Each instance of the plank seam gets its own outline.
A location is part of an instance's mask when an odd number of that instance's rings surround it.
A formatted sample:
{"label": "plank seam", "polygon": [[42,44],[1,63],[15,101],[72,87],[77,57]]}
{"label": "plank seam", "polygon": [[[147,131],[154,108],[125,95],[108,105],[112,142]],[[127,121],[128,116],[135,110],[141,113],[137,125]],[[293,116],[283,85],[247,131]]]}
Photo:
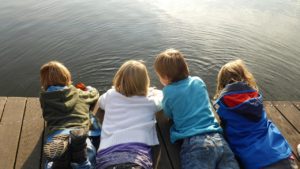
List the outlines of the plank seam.
{"label": "plank seam", "polygon": [[16,167],[17,160],[18,156],[20,143],[21,137],[22,132],[23,128],[24,119],[27,107],[27,97],[25,100],[25,105],[22,118],[21,129],[20,129],[18,141],[16,155],[15,156],[14,167],[13,168],[15,169]]}
{"label": "plank seam", "polygon": [[298,133],[299,135],[300,133],[300,131],[295,127],[297,126],[294,126],[290,120],[278,109],[280,108],[276,108],[278,107],[272,102],[274,101],[271,102],[272,104],[279,113],[287,120],[290,124]]}
{"label": "plank seam", "polygon": [[157,126],[159,130],[158,131],[161,136],[162,136],[162,140],[163,144],[166,149],[166,152],[171,165],[172,169],[175,169],[174,165],[171,159],[171,157],[168,150],[166,143],[166,140],[165,140],[161,131],[161,129],[159,125],[157,123]]}
{"label": "plank seam", "polygon": [[300,112],[300,108],[293,102],[291,102],[293,106],[294,104],[294,108],[295,106],[297,110],[298,109]]}
{"label": "plank seam", "polygon": [[2,118],[4,114],[5,106],[6,108],[7,99],[6,97],[5,101],[2,112],[1,111],[0,123],[2,120]]}

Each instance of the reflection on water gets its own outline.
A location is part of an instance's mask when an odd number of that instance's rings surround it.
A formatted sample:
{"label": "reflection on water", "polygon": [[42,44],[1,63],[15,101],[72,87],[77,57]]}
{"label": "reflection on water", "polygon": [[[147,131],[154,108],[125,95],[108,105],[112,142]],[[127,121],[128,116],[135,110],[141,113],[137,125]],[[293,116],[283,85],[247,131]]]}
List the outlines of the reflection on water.
{"label": "reflection on water", "polygon": [[34,0],[0,0],[0,61],[1,65],[0,70],[1,86],[0,96],[39,96],[39,69],[42,64],[50,60],[59,60],[69,67],[73,75],[73,82],[81,81],[94,86],[103,91],[110,87],[112,78],[117,69],[127,59],[141,59],[145,61],[150,71],[153,85],[161,87],[153,70],[153,62],[155,55],[167,48],[173,47],[179,49],[186,54],[192,75],[198,75],[204,79],[212,96],[214,92],[216,75],[221,66],[228,61],[237,58],[242,58],[254,74],[266,99],[277,100],[300,100],[300,33],[300,2],[291,0],[268,0],[260,1],[232,0],[226,1],[218,0],[192,1],[170,0],[111,0],[107,1],[89,0],[46,0],[42,1]]}

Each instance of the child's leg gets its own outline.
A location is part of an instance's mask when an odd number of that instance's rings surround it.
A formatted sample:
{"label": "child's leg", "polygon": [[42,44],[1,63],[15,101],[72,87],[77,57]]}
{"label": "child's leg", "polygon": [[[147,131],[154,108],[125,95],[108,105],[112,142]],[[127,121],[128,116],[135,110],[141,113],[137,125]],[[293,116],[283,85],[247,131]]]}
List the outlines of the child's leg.
{"label": "child's leg", "polygon": [[181,148],[180,156],[181,160],[181,169],[215,169],[216,167],[216,160],[217,158],[215,150],[215,144],[213,140],[209,134],[205,134],[201,135],[198,135],[187,138],[184,139]]}
{"label": "child's leg", "polygon": [[[79,140],[76,140],[74,144],[74,139],[72,139],[74,136],[71,136],[71,145],[72,162],[71,165],[73,169],[92,169],[95,167],[96,159],[96,150],[89,138],[86,137],[88,136],[82,136],[85,134],[81,132]],[[76,135],[78,136],[78,132]],[[72,140],[73,140],[73,142],[72,144]],[[84,143],[82,141],[83,139]]]}
{"label": "child's leg", "polygon": [[292,158],[291,157],[281,160],[280,161],[270,165],[266,167],[263,167],[263,169],[298,169],[298,167],[295,161],[296,160]]}
{"label": "child's leg", "polygon": [[216,134],[214,138],[215,138],[216,143],[218,147],[218,150],[220,154],[220,160],[218,162],[217,169],[238,169],[240,168],[238,163],[236,159],[235,158],[234,154],[231,150],[228,144],[225,140],[221,134]]}
{"label": "child's leg", "polygon": [[[207,134],[198,135],[188,138],[184,139],[181,149],[180,155],[181,157],[181,163],[182,169],[220,169],[239,169],[238,163],[235,159],[233,154],[224,140],[221,134],[217,133],[209,133]],[[224,151],[227,152],[223,155],[229,156],[220,161],[222,157]],[[224,142],[225,144],[228,149],[224,150]]]}

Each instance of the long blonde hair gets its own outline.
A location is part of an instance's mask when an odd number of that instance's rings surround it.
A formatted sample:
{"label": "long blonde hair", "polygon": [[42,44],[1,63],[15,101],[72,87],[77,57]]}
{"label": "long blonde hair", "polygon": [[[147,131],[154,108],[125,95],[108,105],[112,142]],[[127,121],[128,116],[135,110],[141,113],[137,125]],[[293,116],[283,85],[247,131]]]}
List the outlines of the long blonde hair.
{"label": "long blonde hair", "polygon": [[113,81],[113,85],[118,92],[128,97],[133,96],[146,96],[148,92],[148,88],[150,87],[150,80],[146,66],[140,61],[133,60],[129,60],[124,63],[119,69],[115,75]]}
{"label": "long blonde hair", "polygon": [[238,60],[231,61],[222,66],[218,74],[217,80],[217,84],[216,95],[215,93],[214,99],[217,99],[219,96],[221,92],[225,87],[228,84],[235,82],[244,82],[248,84],[251,87],[257,90],[258,90],[258,88],[255,79],[253,75],[247,68],[243,61],[240,59],[236,59]]}
{"label": "long blonde hair", "polygon": [[41,85],[44,90],[47,90],[48,87],[52,85],[60,85],[67,86],[71,85],[72,81],[71,80],[71,74],[69,70],[61,63],[57,61],[50,61],[42,66],[40,70],[40,79]]}

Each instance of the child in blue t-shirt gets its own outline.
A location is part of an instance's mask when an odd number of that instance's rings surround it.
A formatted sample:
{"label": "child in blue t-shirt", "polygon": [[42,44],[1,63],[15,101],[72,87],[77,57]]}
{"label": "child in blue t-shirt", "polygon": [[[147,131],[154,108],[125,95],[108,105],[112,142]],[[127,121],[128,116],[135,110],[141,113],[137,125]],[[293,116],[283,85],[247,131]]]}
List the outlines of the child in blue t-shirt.
{"label": "child in blue t-shirt", "polygon": [[162,103],[163,108],[165,115],[171,118],[174,123],[171,127],[170,135],[172,143],[181,140],[182,142],[180,156],[182,169],[206,169],[210,168],[235,169],[239,168],[232,152],[221,134],[222,130],[213,114],[206,86],[202,79],[196,76],[189,76],[189,72],[187,64],[182,54],[178,50],[168,49],[157,56],[154,64],[155,70],[162,84],[164,85],[163,92],[164,97]]}

